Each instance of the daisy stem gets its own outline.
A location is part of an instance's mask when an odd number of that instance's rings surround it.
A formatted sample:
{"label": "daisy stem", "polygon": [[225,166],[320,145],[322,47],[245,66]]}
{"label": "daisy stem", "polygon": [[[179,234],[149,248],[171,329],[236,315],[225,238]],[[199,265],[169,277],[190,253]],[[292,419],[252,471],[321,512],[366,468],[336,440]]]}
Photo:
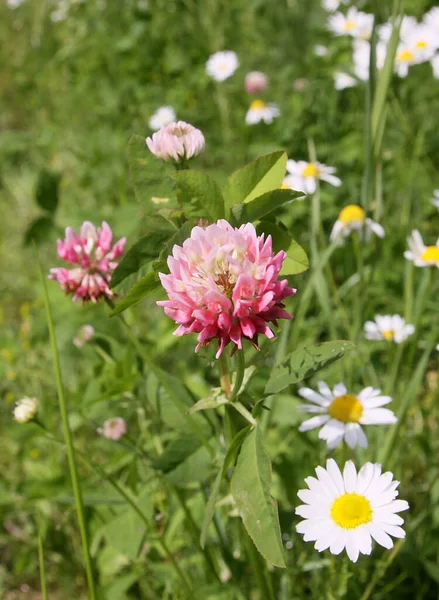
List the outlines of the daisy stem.
{"label": "daisy stem", "polygon": [[48,595],[47,591],[46,578],[44,562],[44,551],[41,534],[42,533],[38,532],[38,548],[39,562],[40,576],[41,590],[42,600],[48,600]]}
{"label": "daisy stem", "polygon": [[54,365],[56,385],[62,424],[72,485],[76,507],[81,540],[85,559],[86,576],[89,592],[89,600],[96,600],[96,587],[90,553],[87,527],[81,487],[76,462],[74,446],[68,418],[68,411],[65,397],[56,338],[46,282],[35,246],[34,247],[38,269],[43,290],[43,295],[47,322]]}
{"label": "daisy stem", "polygon": [[389,375],[387,379],[385,389],[385,393],[390,395],[393,397],[395,393],[395,385],[404,348],[404,344],[400,343],[397,348],[396,355],[392,363],[392,367]]}
{"label": "daisy stem", "polygon": [[272,586],[271,578],[266,566],[246,530],[244,530],[246,549],[254,572],[256,576],[261,593],[261,598],[264,600],[276,600]]}
{"label": "daisy stem", "polygon": [[413,284],[414,266],[412,261],[407,260],[405,266],[404,291],[405,302],[404,317],[407,323],[411,323],[413,308]]}
{"label": "daisy stem", "polygon": [[226,146],[230,143],[231,139],[230,116],[227,97],[224,91],[224,86],[217,82],[216,83],[216,99],[218,108],[220,115],[221,126],[223,141]]}

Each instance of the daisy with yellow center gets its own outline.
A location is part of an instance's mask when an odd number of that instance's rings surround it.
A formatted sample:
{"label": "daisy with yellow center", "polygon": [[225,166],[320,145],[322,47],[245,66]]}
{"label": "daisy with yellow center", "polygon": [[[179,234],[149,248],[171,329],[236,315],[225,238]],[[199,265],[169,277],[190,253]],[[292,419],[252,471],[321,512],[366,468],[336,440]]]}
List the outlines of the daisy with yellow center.
{"label": "daisy with yellow center", "polygon": [[330,241],[342,240],[350,235],[353,230],[360,230],[364,233],[364,237],[368,240],[372,233],[381,238],[385,236],[385,232],[382,226],[366,216],[364,209],[357,205],[348,205],[342,209],[336,222],[335,223],[330,236]]}
{"label": "daisy with yellow center", "polygon": [[322,381],[318,383],[319,394],[310,388],[299,388],[298,394],[312,404],[302,404],[297,407],[299,411],[317,415],[303,422],[299,427],[299,431],[303,432],[322,427],[319,433],[319,438],[326,441],[328,448],[332,449],[340,445],[344,439],[350,448],[358,446],[366,448],[368,444],[366,436],[361,426],[370,424],[377,425],[393,424],[398,420],[392,411],[381,407],[391,402],[391,396],[381,396],[381,390],[367,387],[356,395],[348,393],[346,386],[342,383],[335,385],[332,391],[326,383]]}
{"label": "daisy with yellow center", "polygon": [[261,99],[255,99],[251,104],[245,118],[246,125],[253,125],[259,123],[263,121],[267,124],[271,124],[275,118],[280,116],[280,111],[277,105],[273,103],[266,103]]}
{"label": "daisy with yellow center", "polygon": [[372,14],[368,14],[358,10],[354,7],[350,7],[345,16],[342,12],[338,12],[328,17],[328,27],[336,36],[347,35],[357,39],[370,39],[372,31],[374,18]]}
{"label": "daisy with yellow center", "polygon": [[341,180],[335,176],[336,168],[328,166],[319,162],[296,161],[289,159],[286,166],[287,172],[284,182],[292,189],[302,191],[307,194],[312,194],[316,191],[317,185],[317,180],[325,181],[330,184],[337,187],[341,185]]}
{"label": "daisy with yellow center", "polygon": [[435,245],[425,246],[421,235],[418,230],[414,230],[411,235],[407,239],[409,250],[404,252],[405,258],[414,262],[415,266],[422,267],[435,266],[439,269],[439,239],[437,240]]}
{"label": "daisy with yellow center", "polygon": [[314,548],[320,552],[329,549],[332,554],[338,555],[345,549],[350,560],[356,562],[360,554],[370,555],[372,551],[372,539],[388,550],[393,547],[392,537],[404,539],[405,533],[401,526],[405,522],[397,513],[409,509],[407,501],[397,499],[399,482],[393,479],[393,474],[389,472],[382,474],[381,465],[368,462],[357,472],[353,462],[347,460],[342,473],[334,459],[329,459],[326,464],[326,469],[320,466],[315,469],[316,477],[309,477],[305,479],[308,489],[298,491],[298,497],[305,503],[296,508],[296,514],[304,518],[296,527],[297,532],[303,535],[306,542],[315,542]]}
{"label": "daisy with yellow center", "polygon": [[406,324],[405,319],[399,315],[395,314],[396,315],[376,315],[374,321],[367,321],[364,326],[365,337],[370,340],[381,340],[394,342],[398,344],[406,340],[409,336],[413,334],[415,330],[414,326],[410,324]]}

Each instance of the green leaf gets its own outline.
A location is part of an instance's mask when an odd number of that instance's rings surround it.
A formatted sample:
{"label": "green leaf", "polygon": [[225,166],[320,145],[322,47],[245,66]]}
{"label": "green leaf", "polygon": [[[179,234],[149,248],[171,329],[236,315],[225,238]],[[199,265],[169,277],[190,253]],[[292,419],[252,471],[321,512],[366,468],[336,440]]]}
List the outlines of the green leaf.
{"label": "green leaf", "polygon": [[266,236],[271,235],[272,237],[272,243],[273,251],[277,253],[281,250],[287,250],[290,245],[292,239],[291,236],[285,228],[272,221],[266,220],[262,220],[257,226],[256,228],[258,235],[265,234]]}
{"label": "green leaf", "polygon": [[177,188],[182,192],[184,196],[197,200],[201,205],[205,211],[205,216],[214,221],[225,217],[224,205],[224,201],[219,187],[215,181],[206,174],[202,172],[191,170],[183,170],[174,173],[173,178],[177,184]]}
{"label": "green leaf", "polygon": [[234,204],[246,203],[270,191],[281,188],[283,178],[285,174],[287,157],[286,153],[282,151],[278,151],[271,154],[263,156],[248,164],[242,168],[236,171],[229,177],[223,192],[227,213]]}
{"label": "green leaf", "polygon": [[226,473],[228,468],[233,463],[242,444],[250,429],[250,427],[246,427],[235,435],[229,447],[221,468],[215,479],[208,502],[207,502],[201,531],[200,542],[201,547],[204,548],[210,523],[214,515],[216,503],[222,480]]}
{"label": "green leaf", "polygon": [[33,241],[37,245],[50,240],[55,232],[55,227],[52,218],[49,216],[39,216],[30,223],[25,233],[23,242],[25,246],[29,246]]}
{"label": "green leaf", "polygon": [[213,388],[212,393],[196,402],[189,410],[189,414],[191,414],[198,411],[210,409],[215,409],[229,402],[227,398],[223,393],[221,388]]}
{"label": "green leaf", "polygon": [[168,207],[172,206],[176,206],[175,197],[175,189],[171,177],[175,172],[175,167],[170,163],[163,161],[151,153],[147,147],[145,138],[134,134],[130,139],[128,145],[128,157],[131,181],[133,186],[136,198],[148,212],[155,213],[160,208],[164,206]]}
{"label": "green leaf", "polygon": [[275,189],[255,198],[246,204],[235,204],[232,208],[232,213],[239,224],[256,221],[260,219],[284,205],[296,199],[305,196],[302,192],[296,191],[289,189]]}
{"label": "green leaf", "polygon": [[287,251],[287,257],[284,261],[280,272],[280,276],[284,276],[293,275],[301,273],[305,271],[309,268],[309,261],[307,256],[305,252],[301,246],[296,242],[293,239]]}
{"label": "green leaf", "polygon": [[61,173],[57,171],[43,169],[40,173],[37,184],[36,193],[36,202],[41,208],[53,214],[57,208],[59,200],[59,187],[61,179]]}
{"label": "green leaf", "polygon": [[153,462],[152,465],[154,469],[160,470],[164,473],[167,473],[175,468],[195,452],[202,445],[199,439],[193,436],[185,436],[187,437],[178,438],[170,442],[170,443],[160,457]]}
{"label": "green leaf", "polygon": [[[135,273],[143,266],[152,260],[157,259],[163,245],[171,236],[173,231],[169,225],[166,229],[151,231],[139,240],[129,249],[116,268],[111,279],[111,287],[113,288],[123,281],[128,276]],[[165,224],[167,223],[162,219]]]}
{"label": "green leaf", "polygon": [[231,491],[240,513],[245,527],[256,547],[268,563],[280,567],[286,567],[281,536],[276,501],[270,496],[270,490],[272,475],[270,461],[263,447],[260,430],[257,426],[246,438],[242,446],[231,481]]}
{"label": "green leaf", "polygon": [[189,238],[192,230],[197,223],[194,221],[186,221],[180,228],[167,242],[160,253],[158,262],[157,260],[153,265],[154,272],[170,273],[166,262],[169,255],[171,256],[174,245],[178,245],[181,246],[186,239]]}
{"label": "green leaf", "polygon": [[320,370],[338,360],[355,347],[351,342],[345,341],[333,341],[299,349],[292,353],[288,359],[277,366],[272,371],[270,377],[265,389],[265,394],[274,394],[284,389],[290,385],[301,381],[313,375]]}
{"label": "green leaf", "polygon": [[202,446],[180,464],[173,470],[166,474],[166,478],[174,485],[179,486],[184,486],[193,483],[199,484],[205,481],[210,475],[211,469],[212,458],[206,447]]}
{"label": "green leaf", "polygon": [[142,299],[160,287],[161,283],[156,273],[152,272],[140,279],[127,295],[112,311],[109,316],[112,317],[124,311],[131,306],[137,303]]}

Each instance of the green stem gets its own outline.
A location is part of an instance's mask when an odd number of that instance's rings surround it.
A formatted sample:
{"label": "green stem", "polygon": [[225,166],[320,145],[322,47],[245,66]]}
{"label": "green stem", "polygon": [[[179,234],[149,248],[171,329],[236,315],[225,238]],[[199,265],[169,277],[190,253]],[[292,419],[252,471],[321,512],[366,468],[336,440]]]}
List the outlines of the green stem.
{"label": "green stem", "polygon": [[224,91],[224,84],[217,81],[216,86],[216,100],[220,115],[221,126],[223,138],[223,141],[226,147],[230,144],[231,140],[230,115],[227,96]]}
{"label": "green stem", "polygon": [[229,399],[231,403],[236,399],[239,394],[243,380],[244,376],[245,368],[245,358],[243,350],[239,350],[235,353],[236,365],[236,369],[234,386]]}
{"label": "green stem", "polygon": [[41,535],[38,531],[38,544],[39,566],[40,572],[41,592],[43,600],[48,600],[48,595],[46,583],[46,579],[44,561],[44,550]]}
{"label": "green stem", "polygon": [[398,375],[399,367],[402,357],[404,347],[404,343],[400,343],[396,352],[396,356],[394,358],[392,362],[392,367],[388,378],[386,384],[385,389],[386,393],[391,395],[393,398],[395,391],[395,383]]}
{"label": "green stem", "polygon": [[229,365],[227,356],[223,352],[219,358],[220,374],[220,385],[225,394],[228,399],[231,394],[231,383],[230,378]]}
{"label": "green stem", "polygon": [[89,592],[89,600],[96,600],[96,589],[89,547],[89,543],[83,501],[81,487],[80,485],[70,427],[68,419],[68,415],[67,404],[65,399],[57,345],[46,282],[38,257],[35,246],[34,248],[42,287],[51,347],[53,357],[57,392],[68,461],[78,518],[79,527],[81,539],[85,560],[86,574]]}
{"label": "green stem", "polygon": [[262,560],[261,557],[248,534],[244,532],[246,549],[261,592],[261,598],[264,600],[276,600],[269,575],[266,570],[266,566]]}
{"label": "green stem", "polygon": [[230,405],[245,418],[250,424],[250,425],[255,426],[257,425],[257,421],[255,419],[252,415],[241,402],[237,401]]}
{"label": "green stem", "polygon": [[404,316],[407,323],[411,323],[412,316],[413,312],[413,286],[414,266],[412,261],[407,260],[405,267],[404,290],[405,303]]}

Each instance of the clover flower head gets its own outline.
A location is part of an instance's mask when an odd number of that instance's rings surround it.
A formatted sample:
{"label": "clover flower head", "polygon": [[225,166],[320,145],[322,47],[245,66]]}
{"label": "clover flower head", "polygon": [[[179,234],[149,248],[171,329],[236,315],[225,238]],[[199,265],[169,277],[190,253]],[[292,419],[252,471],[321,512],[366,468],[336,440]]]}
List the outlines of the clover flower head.
{"label": "clover flower head", "polygon": [[196,351],[217,338],[219,347],[216,355],[217,359],[229,343],[235,344],[237,349],[242,349],[242,339],[248,339],[257,347],[258,333],[271,338],[275,335],[267,324],[278,319],[291,319],[292,315],[284,310],[283,299],[295,294],[296,290],[288,286],[288,280],[279,280],[279,274],[286,255],[284,251],[273,253],[271,236],[258,235],[251,222],[236,229],[225,220],[221,220],[204,228],[200,226],[194,227],[189,238],[180,246],[174,245],[172,256],[168,258],[169,274],[160,274],[160,279],[170,299],[157,302],[179,326],[173,334],[179,336],[191,333],[198,333]]}
{"label": "clover flower head", "polygon": [[204,148],[205,140],[201,131],[190,124],[183,121],[178,121],[167,125],[146,139],[146,143],[150,151],[159,158],[166,161],[173,160],[177,162],[183,159],[188,159],[201,153]]}

